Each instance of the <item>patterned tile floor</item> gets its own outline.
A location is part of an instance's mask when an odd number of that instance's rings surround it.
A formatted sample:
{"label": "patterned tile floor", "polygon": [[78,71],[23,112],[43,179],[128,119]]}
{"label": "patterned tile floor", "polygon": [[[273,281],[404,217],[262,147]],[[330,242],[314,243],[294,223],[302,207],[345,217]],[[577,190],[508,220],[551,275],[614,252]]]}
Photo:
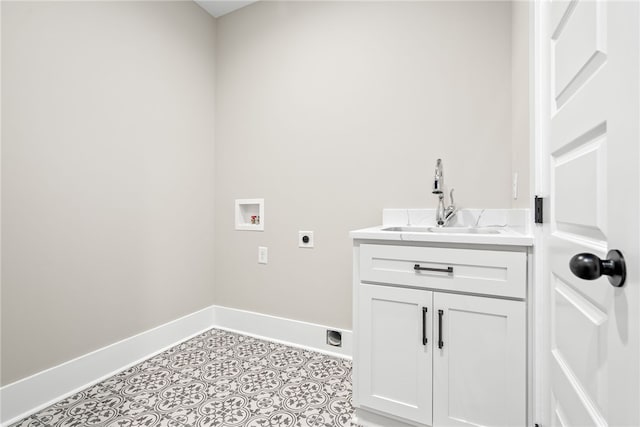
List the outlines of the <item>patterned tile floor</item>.
{"label": "patterned tile floor", "polygon": [[351,362],[317,353],[220,330],[212,329],[110,378],[61,401],[12,426],[50,427],[81,427],[85,426],[132,427],[242,426],[251,427],[335,427],[352,426],[351,385]]}

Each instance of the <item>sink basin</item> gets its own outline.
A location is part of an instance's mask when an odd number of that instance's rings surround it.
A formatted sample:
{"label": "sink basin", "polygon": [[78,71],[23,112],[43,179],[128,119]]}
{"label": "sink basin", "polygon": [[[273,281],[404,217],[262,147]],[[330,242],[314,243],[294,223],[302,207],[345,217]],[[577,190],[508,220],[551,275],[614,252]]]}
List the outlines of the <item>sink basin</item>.
{"label": "sink basin", "polygon": [[422,227],[400,226],[382,228],[381,231],[402,232],[430,233],[447,234],[499,234],[501,230],[485,227]]}
{"label": "sink basin", "polygon": [[432,227],[422,227],[400,226],[395,226],[393,227],[389,227],[381,229],[381,231],[406,232],[430,232],[431,228]]}
{"label": "sink basin", "polygon": [[498,234],[501,232],[496,229],[484,227],[431,227],[426,230],[431,233],[454,234]]}

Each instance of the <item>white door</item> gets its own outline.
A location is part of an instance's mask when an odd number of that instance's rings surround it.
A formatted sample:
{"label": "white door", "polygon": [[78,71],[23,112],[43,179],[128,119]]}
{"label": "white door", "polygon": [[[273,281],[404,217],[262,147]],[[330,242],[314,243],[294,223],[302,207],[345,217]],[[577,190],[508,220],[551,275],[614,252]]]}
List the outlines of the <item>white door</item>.
{"label": "white door", "polygon": [[[548,94],[539,123],[543,128],[543,144],[547,144],[545,153],[550,207],[545,233],[543,249],[546,253],[546,269],[544,285],[548,289],[549,339],[547,356],[549,412],[546,421],[558,426],[640,426],[640,371],[639,264],[640,216],[639,204],[640,86],[640,9],[638,1],[612,2],[582,0],[578,1],[557,1],[541,4],[537,41],[541,43],[542,66],[539,70],[544,94]],[[605,276],[594,280],[584,280],[573,275],[569,265],[571,258],[578,253],[590,253],[604,260],[611,249],[620,250],[626,260],[627,278],[623,287],[614,288]],[[588,258],[574,261],[574,267],[587,267]]]}
{"label": "white door", "polygon": [[378,285],[361,284],[359,289],[358,346],[359,361],[358,366],[359,396],[361,405],[423,424],[431,425],[432,417],[432,344],[431,334],[432,316],[431,310],[432,292],[428,291]]}
{"label": "white door", "polygon": [[433,417],[434,426],[497,426],[514,427],[526,425],[526,317],[525,302],[436,292],[433,297],[434,308]]}

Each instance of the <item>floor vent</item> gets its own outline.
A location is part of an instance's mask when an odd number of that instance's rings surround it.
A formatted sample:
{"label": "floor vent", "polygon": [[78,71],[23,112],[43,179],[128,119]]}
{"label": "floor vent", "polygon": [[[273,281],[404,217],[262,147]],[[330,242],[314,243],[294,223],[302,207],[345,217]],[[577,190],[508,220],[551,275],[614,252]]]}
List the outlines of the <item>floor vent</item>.
{"label": "floor vent", "polygon": [[327,330],[326,339],[327,344],[331,346],[337,347],[341,347],[342,345],[342,335],[340,331],[331,330]]}

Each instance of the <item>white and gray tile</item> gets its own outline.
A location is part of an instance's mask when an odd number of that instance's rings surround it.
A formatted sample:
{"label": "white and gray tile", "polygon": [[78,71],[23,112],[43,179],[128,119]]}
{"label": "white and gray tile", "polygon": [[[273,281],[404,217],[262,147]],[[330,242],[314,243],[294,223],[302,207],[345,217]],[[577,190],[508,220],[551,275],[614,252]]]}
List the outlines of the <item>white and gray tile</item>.
{"label": "white and gray tile", "polygon": [[351,404],[351,362],[317,353],[216,329],[212,329],[61,401],[13,425],[12,427],[73,427],[94,426],[117,427],[194,427],[198,426],[229,427],[351,427],[353,411]]}

